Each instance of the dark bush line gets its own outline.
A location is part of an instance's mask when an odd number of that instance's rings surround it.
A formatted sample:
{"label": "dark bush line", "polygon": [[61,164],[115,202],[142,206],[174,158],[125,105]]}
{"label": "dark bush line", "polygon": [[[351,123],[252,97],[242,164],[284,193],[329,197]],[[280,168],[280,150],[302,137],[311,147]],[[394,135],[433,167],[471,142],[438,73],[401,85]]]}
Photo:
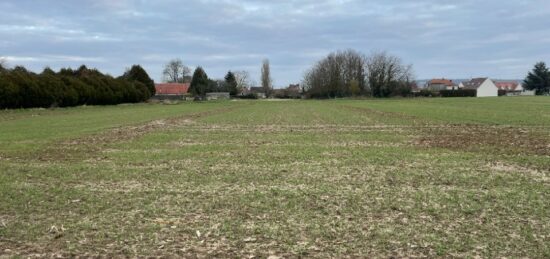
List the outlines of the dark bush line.
{"label": "dark bush line", "polygon": [[250,93],[248,94],[242,95],[238,95],[234,96],[234,98],[241,99],[258,99],[258,95],[254,93]]}
{"label": "dark bush line", "polygon": [[439,92],[442,98],[443,97],[476,97],[477,95],[477,90],[473,89],[459,89],[457,90],[442,90]]}
{"label": "dark bush line", "polygon": [[56,73],[47,67],[41,74],[33,73],[20,66],[10,69],[0,70],[0,109],[8,108],[65,107],[81,105],[110,105],[124,103],[134,103],[146,101],[155,93],[154,83],[140,66],[135,65],[122,76],[117,78],[102,73],[95,69],[89,69],[83,66],[76,70],[65,68]]}
{"label": "dark bush line", "polygon": [[441,97],[440,92],[436,91],[429,90],[427,89],[423,89],[418,92],[414,92],[413,95],[413,97]]}

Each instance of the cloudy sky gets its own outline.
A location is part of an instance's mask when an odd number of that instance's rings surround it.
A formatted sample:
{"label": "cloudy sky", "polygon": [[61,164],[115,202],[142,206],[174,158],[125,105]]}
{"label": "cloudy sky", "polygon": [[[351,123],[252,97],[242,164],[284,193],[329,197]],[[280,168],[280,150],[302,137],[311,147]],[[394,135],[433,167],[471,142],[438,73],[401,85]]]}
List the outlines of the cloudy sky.
{"label": "cloudy sky", "polygon": [[220,78],[229,70],[248,70],[255,81],[259,81],[259,70],[262,59],[268,58],[271,62],[275,86],[281,86],[300,81],[305,70],[333,50],[352,48],[365,53],[384,50],[413,65],[418,79],[435,77],[466,78],[477,76],[489,76],[495,78],[523,78],[536,61],[550,61],[550,0],[285,0],[179,0],[0,0],[0,56],[8,60],[9,65],[23,65],[38,72],[47,65],[55,69],[86,64],[116,76],[122,74],[125,68],[133,64],[141,64],[156,81],[160,81],[163,64],[173,58],[180,58],[190,67],[203,66],[210,77]]}

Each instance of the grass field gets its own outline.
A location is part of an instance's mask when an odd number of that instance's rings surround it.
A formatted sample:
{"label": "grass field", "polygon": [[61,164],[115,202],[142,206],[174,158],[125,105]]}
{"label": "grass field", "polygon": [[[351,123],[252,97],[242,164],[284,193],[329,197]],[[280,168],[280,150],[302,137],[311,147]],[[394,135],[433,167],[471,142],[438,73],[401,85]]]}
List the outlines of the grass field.
{"label": "grass field", "polygon": [[358,257],[420,256],[425,257],[550,257],[550,98],[542,97],[304,101],[235,101],[170,105],[149,104],[43,110],[0,111],[0,256],[70,256],[74,255],[224,257]]}

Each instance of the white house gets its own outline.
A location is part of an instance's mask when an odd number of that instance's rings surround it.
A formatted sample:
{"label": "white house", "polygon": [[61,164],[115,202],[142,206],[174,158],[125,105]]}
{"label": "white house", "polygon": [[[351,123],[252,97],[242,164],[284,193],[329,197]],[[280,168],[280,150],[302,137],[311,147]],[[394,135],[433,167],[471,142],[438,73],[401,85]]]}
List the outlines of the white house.
{"label": "white house", "polygon": [[474,78],[469,81],[463,82],[460,85],[461,88],[468,89],[473,89],[477,90],[477,97],[497,97],[498,95],[498,88],[492,80],[488,78]]}

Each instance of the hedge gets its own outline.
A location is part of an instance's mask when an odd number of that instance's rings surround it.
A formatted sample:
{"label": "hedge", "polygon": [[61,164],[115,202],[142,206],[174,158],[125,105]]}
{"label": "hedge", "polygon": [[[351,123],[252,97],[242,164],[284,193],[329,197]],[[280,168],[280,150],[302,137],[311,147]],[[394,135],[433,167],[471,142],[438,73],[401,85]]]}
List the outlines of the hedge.
{"label": "hedge", "polygon": [[42,73],[38,74],[28,71],[23,67],[19,66],[8,70],[5,69],[0,71],[0,108],[28,108],[41,107],[45,108],[54,107],[64,107],[80,105],[108,105],[113,104],[142,102],[147,100],[151,97],[150,80],[145,83],[136,80],[132,80],[125,76],[117,78],[102,73],[95,69],[89,69],[82,65],[78,70],[73,70],[69,68],[62,69],[57,73],[47,67]]}
{"label": "hedge", "polygon": [[439,91],[441,97],[476,97],[477,95],[477,90],[473,89],[460,89],[456,90],[443,90]]}

